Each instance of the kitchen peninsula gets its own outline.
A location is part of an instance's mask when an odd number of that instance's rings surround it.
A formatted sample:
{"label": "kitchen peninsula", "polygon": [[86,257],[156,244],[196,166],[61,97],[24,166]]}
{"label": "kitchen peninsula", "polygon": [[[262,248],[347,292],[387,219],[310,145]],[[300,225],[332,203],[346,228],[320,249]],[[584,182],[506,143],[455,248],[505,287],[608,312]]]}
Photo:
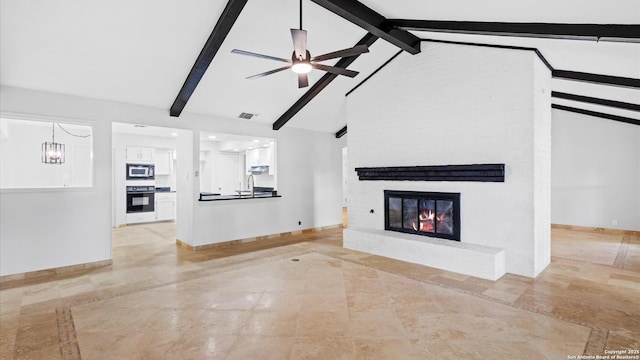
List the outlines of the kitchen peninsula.
{"label": "kitchen peninsula", "polygon": [[232,200],[242,200],[249,199],[266,198],[270,198],[281,197],[281,195],[278,195],[276,191],[269,187],[259,187],[255,186],[254,190],[252,195],[251,191],[237,190],[237,194],[233,195],[224,195],[216,193],[200,193],[199,201],[209,201]]}

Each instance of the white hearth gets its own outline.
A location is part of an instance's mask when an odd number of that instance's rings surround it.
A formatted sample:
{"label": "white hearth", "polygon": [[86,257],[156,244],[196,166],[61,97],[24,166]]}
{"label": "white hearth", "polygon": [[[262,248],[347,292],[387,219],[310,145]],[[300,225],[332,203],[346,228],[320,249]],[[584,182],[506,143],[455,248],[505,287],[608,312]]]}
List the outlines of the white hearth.
{"label": "white hearth", "polygon": [[505,250],[498,248],[427,237],[398,233],[392,233],[382,230],[376,230],[350,228],[343,230],[343,245],[347,248],[418,264],[482,278],[495,281],[505,274]]}

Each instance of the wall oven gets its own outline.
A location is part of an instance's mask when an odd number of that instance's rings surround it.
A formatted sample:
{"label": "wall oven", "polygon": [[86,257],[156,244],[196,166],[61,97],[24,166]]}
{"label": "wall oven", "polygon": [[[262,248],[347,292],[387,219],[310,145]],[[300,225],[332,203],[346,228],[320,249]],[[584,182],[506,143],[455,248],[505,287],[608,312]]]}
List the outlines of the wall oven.
{"label": "wall oven", "polygon": [[134,213],[155,212],[155,186],[127,186],[126,188],[127,196],[127,205],[126,209],[127,213]]}
{"label": "wall oven", "polygon": [[154,173],[155,173],[153,164],[134,164],[126,163],[126,180],[152,180],[155,178]]}

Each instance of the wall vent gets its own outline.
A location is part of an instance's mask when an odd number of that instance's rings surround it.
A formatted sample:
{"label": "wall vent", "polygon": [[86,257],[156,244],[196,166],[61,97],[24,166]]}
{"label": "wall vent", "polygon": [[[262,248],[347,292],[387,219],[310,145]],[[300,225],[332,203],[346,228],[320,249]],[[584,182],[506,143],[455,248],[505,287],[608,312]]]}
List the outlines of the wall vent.
{"label": "wall vent", "polygon": [[238,117],[244,119],[250,119],[256,115],[254,114],[242,112]]}

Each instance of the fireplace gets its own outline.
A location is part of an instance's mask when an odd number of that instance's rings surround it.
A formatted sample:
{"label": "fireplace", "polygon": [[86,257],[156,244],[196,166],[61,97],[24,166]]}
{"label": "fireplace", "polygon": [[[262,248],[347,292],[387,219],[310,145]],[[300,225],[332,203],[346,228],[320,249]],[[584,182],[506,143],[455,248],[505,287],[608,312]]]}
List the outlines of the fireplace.
{"label": "fireplace", "polygon": [[400,232],[460,241],[460,193],[419,192],[384,190],[385,216],[385,230]]}

